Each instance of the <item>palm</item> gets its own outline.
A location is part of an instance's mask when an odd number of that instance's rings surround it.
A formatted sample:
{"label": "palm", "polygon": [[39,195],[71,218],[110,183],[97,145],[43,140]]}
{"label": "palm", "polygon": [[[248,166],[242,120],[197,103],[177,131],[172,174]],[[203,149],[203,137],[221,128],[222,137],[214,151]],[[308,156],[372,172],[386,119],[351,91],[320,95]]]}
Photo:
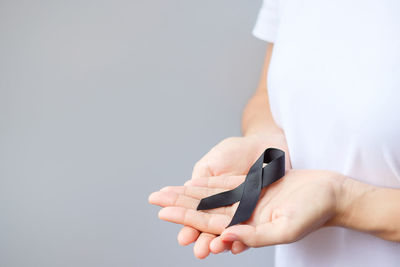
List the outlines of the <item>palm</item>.
{"label": "palm", "polygon": [[[252,216],[245,224],[256,227],[269,224],[290,224],[294,221],[299,220],[314,213],[318,217],[314,218],[307,218],[307,224],[310,230],[320,225],[320,223],[325,222],[330,215],[329,212],[333,209],[329,206],[333,204],[332,199],[331,188],[322,185],[322,183],[305,183],[305,181],[296,181],[294,176],[289,174],[282,180],[277,182],[269,187],[262,190],[259,201],[256,206]],[[319,203],[317,213],[314,205],[317,198]],[[312,211],[308,214],[304,214],[310,211]]]}
{"label": "palm", "polygon": [[343,177],[334,172],[313,170],[293,170],[286,173],[283,179],[262,190],[259,200],[251,218],[243,224],[235,226],[222,232],[226,234],[237,232],[245,237],[247,245],[254,247],[286,243],[293,242],[299,239],[322,226],[334,216],[336,201],[337,187]]}
{"label": "palm", "polygon": [[[282,132],[278,134],[268,134],[263,136],[231,137],[222,141],[214,147],[203,157],[195,164],[192,175],[192,178],[208,177],[226,175],[243,175],[247,173],[253,163],[263,151],[267,147],[276,147],[286,151],[286,169],[290,168],[290,161],[288,153],[286,141]],[[206,257],[210,251],[210,243],[217,236],[207,233],[201,233],[197,230],[189,226],[184,226],[178,235],[179,244],[186,245],[196,241],[194,252],[197,257],[202,258]],[[225,245],[215,249],[213,252],[217,253],[227,249],[231,249],[233,253],[239,253],[248,248],[239,242],[232,243],[234,244],[225,243]]]}
{"label": "palm", "polygon": [[[253,163],[263,151],[266,147],[276,147],[286,151],[286,169],[290,169],[290,161],[285,138],[283,134],[267,134],[262,136],[232,137],[226,139],[222,141],[214,147],[194,165],[192,179],[212,177],[216,176],[239,175],[245,175],[248,171]],[[206,257],[210,252],[210,244],[217,236],[206,232],[202,233],[193,227],[186,225],[181,230],[177,237],[181,245],[187,245],[196,241],[194,248],[194,252],[197,257],[202,258]],[[215,253],[221,252],[227,249],[231,249],[233,253],[240,253],[248,247],[238,242],[226,243],[213,251]],[[222,188],[222,190],[228,190],[229,188]]]}
{"label": "palm", "polygon": [[231,137],[222,141],[214,147],[202,158],[195,164],[192,175],[192,178],[226,175],[243,175],[247,173],[251,166],[263,151],[266,147],[274,147],[282,149],[286,152],[286,165],[288,170],[290,167],[290,161],[286,142],[283,135],[271,135],[273,134],[260,137],[256,136],[246,137]]}
{"label": "palm", "polygon": [[225,229],[232,217],[239,203],[230,206],[215,209],[205,212],[197,211],[196,208],[201,198],[233,188],[243,182],[245,176],[214,177],[199,179],[194,179],[187,187],[170,187],[153,194],[150,199],[151,203],[166,207],[161,210],[159,215],[161,219],[177,223],[191,226],[203,232],[223,235],[216,238],[211,242],[222,245],[222,238],[226,235],[233,232],[242,237],[241,241],[247,245],[255,247],[283,243],[292,242],[298,239],[321,226],[332,217],[336,202],[334,186],[337,177],[326,171],[311,171],[297,170],[290,171],[279,181],[262,190],[259,201],[250,219],[244,223]]}
{"label": "palm", "polygon": [[230,137],[220,142],[196,163],[193,169],[192,178],[226,175],[239,175],[246,174],[252,163],[261,152],[259,142],[253,139],[240,137]]}

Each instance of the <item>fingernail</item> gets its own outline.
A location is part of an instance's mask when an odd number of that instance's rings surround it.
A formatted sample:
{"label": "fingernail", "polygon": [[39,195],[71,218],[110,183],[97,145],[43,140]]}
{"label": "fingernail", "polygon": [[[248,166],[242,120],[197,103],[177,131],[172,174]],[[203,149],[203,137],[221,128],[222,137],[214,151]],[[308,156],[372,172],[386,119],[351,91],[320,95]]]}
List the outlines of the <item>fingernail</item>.
{"label": "fingernail", "polygon": [[221,237],[222,239],[222,241],[229,242],[237,241],[238,239],[238,237],[236,235],[229,233],[227,234],[226,234]]}

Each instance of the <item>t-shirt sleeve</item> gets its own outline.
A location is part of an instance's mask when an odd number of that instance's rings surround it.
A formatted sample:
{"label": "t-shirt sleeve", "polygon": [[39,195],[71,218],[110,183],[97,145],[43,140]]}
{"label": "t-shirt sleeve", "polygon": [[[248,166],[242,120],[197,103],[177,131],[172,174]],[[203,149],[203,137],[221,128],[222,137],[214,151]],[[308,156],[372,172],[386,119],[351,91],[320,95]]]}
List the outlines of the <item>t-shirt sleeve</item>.
{"label": "t-shirt sleeve", "polygon": [[252,32],[254,36],[268,42],[275,42],[277,32],[278,24],[278,0],[263,0],[261,8],[259,11],[257,19],[254,27]]}

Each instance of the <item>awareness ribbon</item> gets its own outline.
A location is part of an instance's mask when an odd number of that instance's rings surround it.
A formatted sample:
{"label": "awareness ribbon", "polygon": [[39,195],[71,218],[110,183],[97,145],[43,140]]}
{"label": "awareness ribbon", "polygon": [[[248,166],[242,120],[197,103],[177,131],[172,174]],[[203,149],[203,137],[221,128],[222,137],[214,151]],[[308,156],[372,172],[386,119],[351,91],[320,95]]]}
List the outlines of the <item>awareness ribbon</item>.
{"label": "awareness ribbon", "polygon": [[[202,199],[198,205],[197,210],[205,210],[212,209],[233,204],[240,200],[239,205],[230,223],[227,227],[246,221],[250,218],[257,203],[261,192],[261,189],[271,184],[285,175],[285,152],[276,148],[267,148],[251,167],[246,177],[244,182],[234,189],[229,191],[222,192]],[[263,166],[265,162],[267,165]]]}

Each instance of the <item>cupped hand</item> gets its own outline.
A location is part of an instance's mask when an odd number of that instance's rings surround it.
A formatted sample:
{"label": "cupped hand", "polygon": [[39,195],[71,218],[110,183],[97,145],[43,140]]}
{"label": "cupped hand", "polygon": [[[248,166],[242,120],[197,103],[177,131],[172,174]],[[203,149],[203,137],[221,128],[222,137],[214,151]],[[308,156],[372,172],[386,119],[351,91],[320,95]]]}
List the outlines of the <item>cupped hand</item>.
{"label": "cupped hand", "polygon": [[[286,155],[286,169],[291,168],[290,163],[290,159],[284,133],[279,131],[263,134],[255,134],[244,137],[231,137],[223,140],[214,147],[196,163],[193,169],[192,178],[197,178],[227,175],[245,175],[248,171],[254,162],[267,147],[275,147],[284,150]],[[195,256],[199,258],[204,258],[208,256],[210,252],[210,243],[217,236],[209,233],[201,233],[196,229],[189,226],[184,226],[178,235],[178,242],[182,245],[186,245],[195,242],[194,251]],[[224,250],[231,250],[235,255],[242,252],[248,247],[240,242],[226,242],[224,245]]]}
{"label": "cupped hand", "polygon": [[286,140],[283,132],[273,132],[275,133],[259,134],[255,134],[242,137],[230,137],[223,140],[215,146],[194,165],[192,174],[192,178],[208,177],[212,176],[231,175],[245,175],[255,161],[264,151],[267,147],[274,147],[285,151],[286,157],[286,170],[291,168],[289,155]]}
{"label": "cupped hand", "polygon": [[288,170],[284,177],[262,190],[259,200],[251,218],[246,222],[226,228],[236,210],[238,203],[230,206],[204,211],[196,211],[197,206],[201,198],[234,188],[244,180],[245,176],[224,176],[193,179],[184,186],[168,187],[152,194],[149,198],[150,203],[163,206],[158,215],[160,219],[192,227],[204,233],[220,235],[212,239],[209,247],[212,253],[219,253],[226,249],[226,243],[238,242],[243,245],[251,247],[257,247],[288,243],[296,241],[313,231],[323,226],[337,216],[341,193],[341,187],[346,177],[336,172],[316,170]]}

